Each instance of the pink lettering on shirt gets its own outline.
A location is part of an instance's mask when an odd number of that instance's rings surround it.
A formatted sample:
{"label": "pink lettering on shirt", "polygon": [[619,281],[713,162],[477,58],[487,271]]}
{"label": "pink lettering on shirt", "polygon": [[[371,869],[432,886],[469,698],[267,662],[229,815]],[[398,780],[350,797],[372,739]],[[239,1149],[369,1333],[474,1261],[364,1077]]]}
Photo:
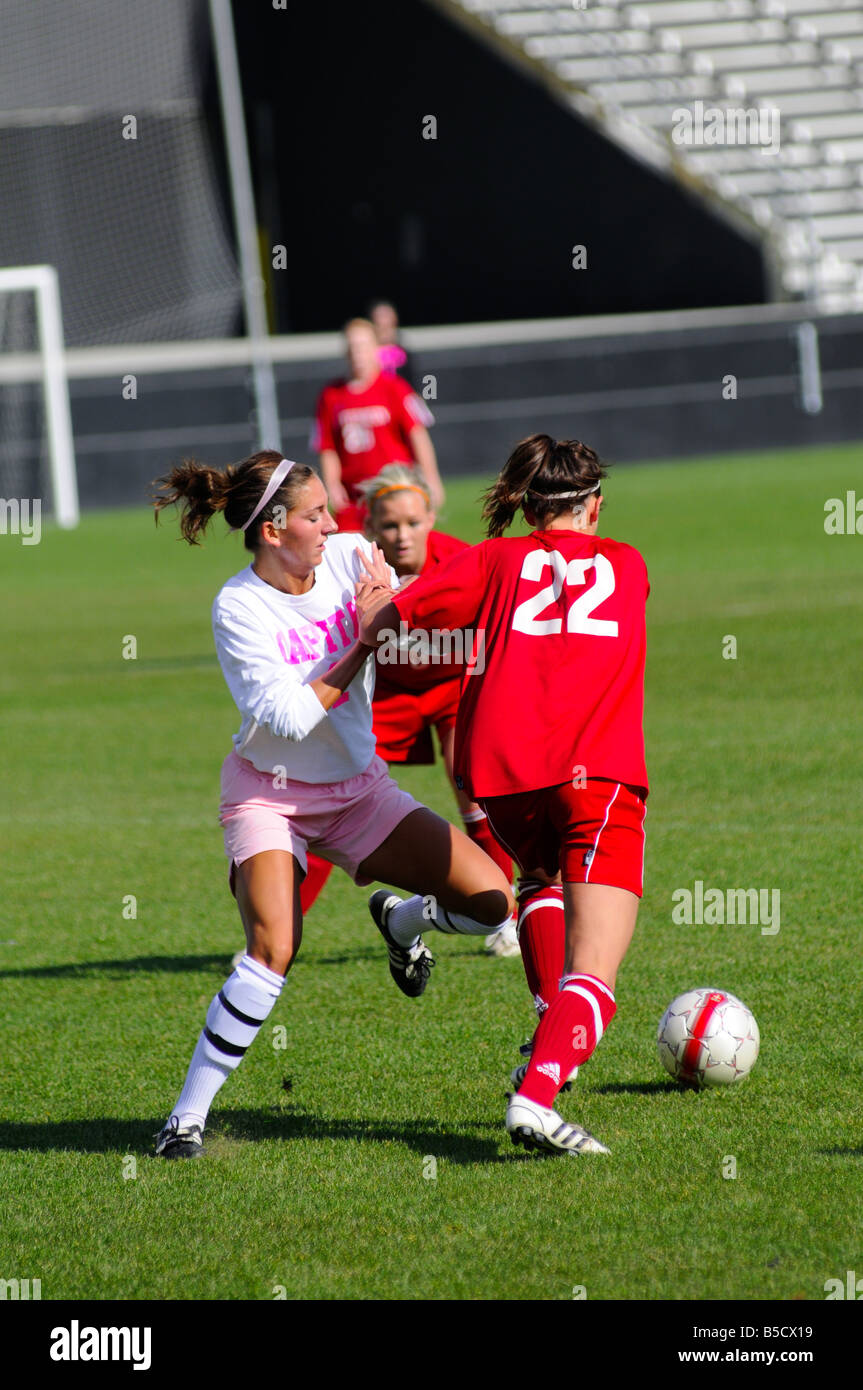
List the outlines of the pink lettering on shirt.
{"label": "pink lettering on shirt", "polygon": [[[345,626],[345,610],[341,608],[325,619],[315,620],[314,624],[307,624],[300,628],[290,628],[287,632],[279,631],[276,635],[276,641],[284,661],[294,664],[317,660],[322,653],[320,649],[322,635],[325,643],[326,652],[331,654],[340,650],[330,628],[335,627],[342,639],[342,646],[348,646],[351,640]],[[359,630],[355,602],[349,601],[347,608],[356,635]]]}
{"label": "pink lettering on shirt", "polygon": [[315,626],[323,632],[326,642],[326,646],[327,652],[331,653],[336,651],[337,647],[332,638],[329,628],[330,623],[337,619],[338,614],[331,615],[329,619],[317,620]]}

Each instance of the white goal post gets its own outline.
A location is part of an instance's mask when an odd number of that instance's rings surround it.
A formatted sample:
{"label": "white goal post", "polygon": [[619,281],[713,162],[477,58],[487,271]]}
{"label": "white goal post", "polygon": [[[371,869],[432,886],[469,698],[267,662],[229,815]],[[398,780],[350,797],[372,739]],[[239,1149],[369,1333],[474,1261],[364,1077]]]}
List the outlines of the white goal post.
{"label": "white goal post", "polygon": [[35,294],[38,353],[33,364],[33,354],[21,355],[19,361],[3,361],[4,354],[0,354],[0,382],[33,381],[42,383],[49,450],[54,519],[60,527],[67,529],[78,526],[79,510],[73,436],[66,370],[58,274],[51,264],[0,269],[0,294],[31,291]]}

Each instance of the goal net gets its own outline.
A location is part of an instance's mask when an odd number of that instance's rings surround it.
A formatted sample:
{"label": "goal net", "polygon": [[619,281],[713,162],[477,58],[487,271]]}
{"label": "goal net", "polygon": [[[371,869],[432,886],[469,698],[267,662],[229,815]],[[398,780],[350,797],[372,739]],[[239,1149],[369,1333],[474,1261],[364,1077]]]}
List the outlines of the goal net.
{"label": "goal net", "polygon": [[215,160],[223,138],[206,98],[213,81],[210,26],[205,0],[21,0],[0,0],[0,267],[42,262],[56,267],[61,285],[66,342],[69,348],[231,336],[239,321],[241,286]]}
{"label": "goal net", "polygon": [[74,527],[78,520],[78,504],[70,411],[64,360],[63,335],[57,274],[52,266],[32,266],[0,271],[0,500],[6,520],[27,501],[31,504],[38,498],[41,511],[51,511],[60,527]]}

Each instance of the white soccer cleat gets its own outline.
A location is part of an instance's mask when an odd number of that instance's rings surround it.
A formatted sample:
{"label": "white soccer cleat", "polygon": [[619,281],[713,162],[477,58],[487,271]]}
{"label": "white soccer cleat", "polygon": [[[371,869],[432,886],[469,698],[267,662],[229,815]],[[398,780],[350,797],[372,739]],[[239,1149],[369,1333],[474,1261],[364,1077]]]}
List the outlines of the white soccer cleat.
{"label": "white soccer cleat", "polygon": [[485,948],[488,953],[498,958],[518,957],[521,953],[514,919],[510,918],[499,929],[485,937]]}
{"label": "white soccer cleat", "polygon": [[606,1154],[610,1151],[587,1131],[581,1127],[567,1122],[554,1110],[542,1106],[518,1094],[510,1096],[506,1114],[506,1127],[514,1144],[521,1144],[527,1149],[535,1149],[550,1154]]}

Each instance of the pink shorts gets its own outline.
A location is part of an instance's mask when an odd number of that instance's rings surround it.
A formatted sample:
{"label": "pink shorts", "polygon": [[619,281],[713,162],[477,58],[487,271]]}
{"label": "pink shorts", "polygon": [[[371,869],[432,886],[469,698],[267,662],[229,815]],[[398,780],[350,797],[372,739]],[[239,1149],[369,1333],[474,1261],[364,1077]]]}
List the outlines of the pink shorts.
{"label": "pink shorts", "polygon": [[231,868],[264,851],[276,849],[292,853],[306,872],[308,848],[345,871],[361,886],[372,881],[358,876],[358,866],[384,841],[404,818],[422,806],[389,776],[385,763],[376,755],[364,772],[341,782],[318,784],[290,780],[262,772],[232,751],[224,761],[221,774],[220,822],[224,830],[225,849]]}

